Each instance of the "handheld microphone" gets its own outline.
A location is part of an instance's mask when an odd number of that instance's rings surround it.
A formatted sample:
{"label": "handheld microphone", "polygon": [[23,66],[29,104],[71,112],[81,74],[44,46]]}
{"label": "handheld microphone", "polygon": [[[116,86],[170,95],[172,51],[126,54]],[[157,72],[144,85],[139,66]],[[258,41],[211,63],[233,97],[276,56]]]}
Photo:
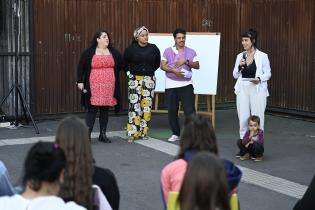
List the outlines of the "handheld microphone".
{"label": "handheld microphone", "polygon": [[[247,55],[246,57],[246,51],[244,51],[243,54],[242,58],[246,61],[246,59]],[[241,66],[242,71],[246,66],[246,62],[245,63],[245,64]]]}

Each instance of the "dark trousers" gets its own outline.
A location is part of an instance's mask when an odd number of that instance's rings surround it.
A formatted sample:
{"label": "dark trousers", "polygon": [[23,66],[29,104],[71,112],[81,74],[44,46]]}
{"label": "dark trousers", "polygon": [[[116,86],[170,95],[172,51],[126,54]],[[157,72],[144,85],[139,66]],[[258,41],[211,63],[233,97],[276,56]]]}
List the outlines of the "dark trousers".
{"label": "dark trousers", "polygon": [[264,149],[263,145],[256,142],[253,142],[255,143],[249,145],[248,148],[244,147],[246,146],[242,144],[242,140],[240,138],[237,142],[237,146],[239,147],[240,151],[240,155],[242,156],[246,154],[247,153],[248,153],[252,156],[255,157],[259,157],[263,155]]}
{"label": "dark trousers", "polygon": [[168,112],[168,116],[169,124],[174,135],[180,136],[180,128],[178,119],[179,101],[181,101],[181,104],[183,108],[185,116],[189,116],[191,114],[195,113],[194,100],[193,86],[192,85],[188,85],[183,87],[166,89],[165,94],[167,102]]}
{"label": "dark trousers", "polygon": [[100,131],[100,135],[106,136],[106,130],[108,122],[108,111],[109,107],[107,106],[92,106],[88,108],[86,115],[86,123],[89,129],[89,133],[91,137],[91,132],[92,132],[96,117],[98,110],[100,111],[99,118]]}

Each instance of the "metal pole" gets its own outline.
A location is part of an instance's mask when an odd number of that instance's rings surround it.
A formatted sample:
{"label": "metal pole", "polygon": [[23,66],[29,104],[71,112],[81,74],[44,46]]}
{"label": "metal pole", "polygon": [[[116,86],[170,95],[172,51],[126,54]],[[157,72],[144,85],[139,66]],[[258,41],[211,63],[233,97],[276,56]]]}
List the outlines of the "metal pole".
{"label": "metal pole", "polygon": [[15,45],[15,69],[14,76],[15,80],[14,85],[15,89],[14,93],[15,107],[15,123],[14,121],[15,126],[18,126],[19,122],[18,124],[18,91],[17,87],[18,83],[18,77],[19,73],[18,70],[19,64],[18,66],[19,58],[19,24],[20,8],[20,4],[19,0],[14,0],[14,27]]}

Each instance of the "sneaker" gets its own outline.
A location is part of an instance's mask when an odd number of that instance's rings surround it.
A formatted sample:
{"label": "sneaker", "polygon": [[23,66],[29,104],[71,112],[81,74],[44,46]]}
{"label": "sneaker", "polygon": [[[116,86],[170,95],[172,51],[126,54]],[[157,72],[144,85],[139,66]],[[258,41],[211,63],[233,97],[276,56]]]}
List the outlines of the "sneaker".
{"label": "sneaker", "polygon": [[235,155],[236,158],[240,158],[242,156],[240,152]]}
{"label": "sneaker", "polygon": [[251,156],[251,160],[256,160],[257,157],[253,155]]}
{"label": "sneaker", "polygon": [[258,156],[260,157],[256,157],[254,160],[255,162],[259,162],[263,160],[263,156]]}
{"label": "sneaker", "polygon": [[250,155],[251,154],[247,153],[239,158],[241,159],[239,160],[243,160],[241,161],[245,160],[249,160],[250,159]]}
{"label": "sneaker", "polygon": [[180,140],[179,136],[175,135],[173,135],[167,140],[170,142],[174,142]]}

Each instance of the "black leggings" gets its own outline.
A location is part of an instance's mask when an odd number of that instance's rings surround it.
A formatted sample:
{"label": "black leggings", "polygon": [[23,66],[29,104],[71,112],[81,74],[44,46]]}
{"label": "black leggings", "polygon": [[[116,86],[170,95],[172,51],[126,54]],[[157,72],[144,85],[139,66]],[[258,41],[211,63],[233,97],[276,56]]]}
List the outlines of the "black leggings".
{"label": "black leggings", "polygon": [[108,122],[108,111],[109,107],[107,106],[93,106],[89,107],[87,112],[86,115],[86,123],[89,129],[89,133],[91,137],[91,132],[92,132],[96,117],[98,110],[100,110],[99,119],[100,131],[100,135],[106,136],[106,130]]}

